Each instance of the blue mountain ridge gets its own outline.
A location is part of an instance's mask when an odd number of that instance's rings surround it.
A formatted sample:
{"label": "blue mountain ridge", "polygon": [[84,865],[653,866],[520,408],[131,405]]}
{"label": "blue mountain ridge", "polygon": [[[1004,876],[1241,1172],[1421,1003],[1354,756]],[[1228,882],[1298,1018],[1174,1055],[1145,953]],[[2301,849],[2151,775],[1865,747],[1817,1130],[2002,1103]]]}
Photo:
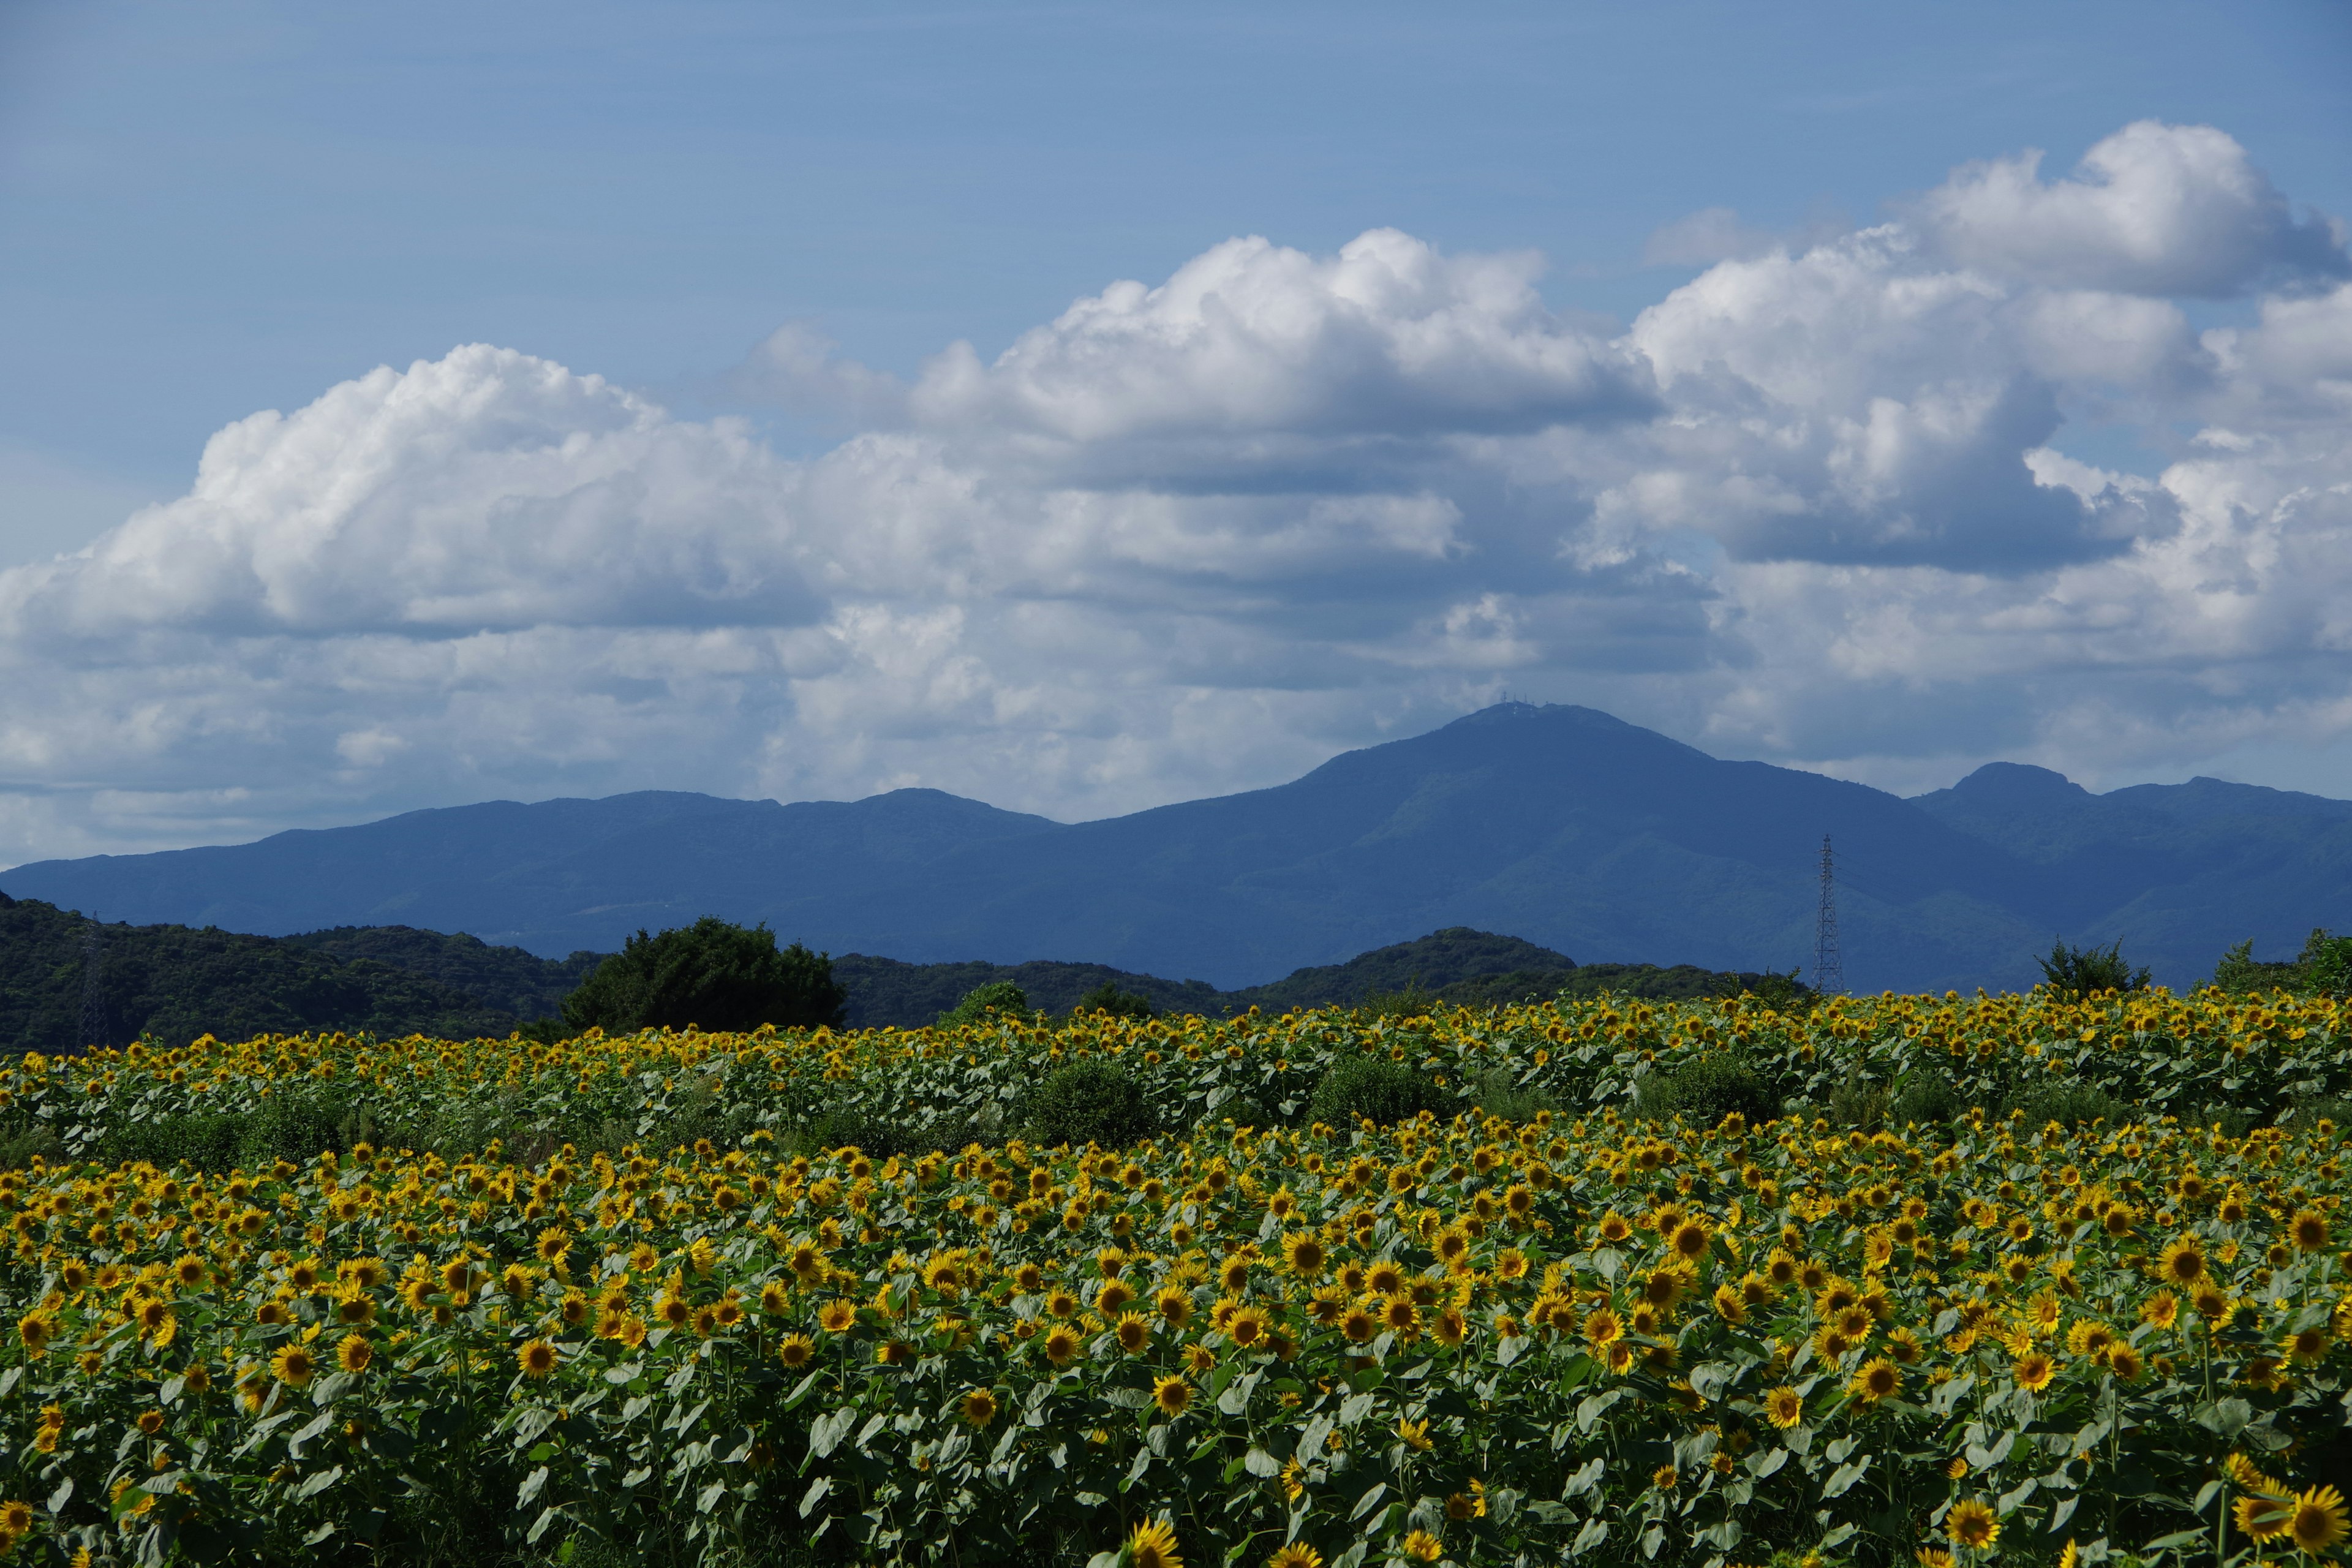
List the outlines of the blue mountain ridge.
{"label": "blue mountain ridge", "polygon": [[386,922],[461,932],[551,955],[615,948],[631,933],[717,913],[824,949],[922,962],[1056,958],[1242,987],[1450,926],[1508,932],[1591,962],[1688,963],[1725,970],[1787,970],[1813,955],[1820,837],[1834,835],[1846,978],[1856,990],[2027,986],[2053,938],[2123,944],[2168,984],[2190,984],[2233,942],[2252,938],[2262,955],[2291,954],[2312,927],[2352,922],[2352,803],[2207,779],[2092,794],[2046,770],[1999,763],[1916,800],[1796,769],[1727,761],[1587,708],[1505,702],[1418,736],[1344,753],[1287,784],[1069,826],[920,788],[847,803],[742,801],[673,792],[420,810],[353,827],[284,832],[247,845],[37,863],[0,874],[6,891],[135,922],[175,921],[269,935]]}

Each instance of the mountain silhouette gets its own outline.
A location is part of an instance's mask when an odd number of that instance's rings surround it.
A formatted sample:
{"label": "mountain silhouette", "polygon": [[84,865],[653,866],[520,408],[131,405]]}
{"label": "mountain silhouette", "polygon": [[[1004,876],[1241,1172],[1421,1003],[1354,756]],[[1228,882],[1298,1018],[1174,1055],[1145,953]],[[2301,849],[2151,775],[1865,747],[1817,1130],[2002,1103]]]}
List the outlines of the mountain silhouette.
{"label": "mountain silhouette", "polygon": [[1591,963],[1677,962],[1719,970],[1779,971],[1811,962],[1822,835],[1834,836],[1846,978],[1856,990],[2026,985],[2053,936],[2123,946],[2173,984],[2198,979],[2237,940],[2292,953],[2310,929],[2352,916],[2352,803],[2209,780],[2094,795],[2045,770],[1998,763],[1916,800],[1799,770],[1720,759],[1588,708],[1500,703],[1422,735],[1342,754],[1288,784],[1067,826],[929,790],[792,805],[667,792],[418,811],[355,827],[287,832],[245,846],[34,863],[0,875],[7,891],[132,921],[175,921],[268,934],[390,922],[458,932],[555,957],[709,914],[768,923],[786,941],[913,962],[1063,960],[1243,988],[1453,926],[1507,933]]}

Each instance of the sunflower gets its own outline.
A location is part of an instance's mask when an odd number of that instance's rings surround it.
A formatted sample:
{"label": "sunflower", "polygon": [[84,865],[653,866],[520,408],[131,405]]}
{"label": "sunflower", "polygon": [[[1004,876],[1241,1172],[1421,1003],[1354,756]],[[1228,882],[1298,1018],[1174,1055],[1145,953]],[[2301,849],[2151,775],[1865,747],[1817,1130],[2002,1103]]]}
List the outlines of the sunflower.
{"label": "sunflower", "polygon": [[1135,1568],[1181,1568],[1181,1561],[1176,1551],[1176,1539],[1172,1527],[1164,1521],[1151,1521],[1138,1526],[1126,1542],[1126,1561]]}
{"label": "sunflower", "polygon": [[1402,1554],[1409,1559],[1423,1563],[1435,1563],[1442,1557],[1444,1549],[1441,1540],[1426,1531],[1416,1529],[1406,1535],[1400,1548]]}
{"label": "sunflower", "polygon": [[818,1325],[824,1332],[835,1334],[847,1332],[856,1324],[858,1309],[855,1303],[846,1300],[836,1300],[828,1302],[819,1310]]}
{"label": "sunflower", "polygon": [[1400,1416],[1395,1431],[1406,1447],[1417,1452],[1427,1452],[1433,1446],[1432,1439],[1428,1436],[1428,1421],[1414,1422]]}
{"label": "sunflower", "polygon": [[2013,1374],[2019,1385],[2032,1391],[2040,1391],[2051,1382],[2055,1373],[2055,1364],[2050,1356],[2036,1351],[2019,1358],[2013,1365]]}
{"label": "sunflower", "polygon": [[1678,1224],[1665,1238],[1670,1250],[1683,1259],[1695,1261],[1706,1254],[1712,1237],[1712,1233],[1704,1222],[1692,1217]]}
{"label": "sunflower", "polygon": [[974,1428],[985,1428],[993,1420],[999,1410],[998,1401],[993,1392],[986,1388],[973,1388],[961,1396],[958,1407],[960,1417]]}
{"label": "sunflower", "polygon": [[1792,1387],[1781,1385],[1768,1393],[1763,1401],[1764,1413],[1775,1426],[1784,1430],[1794,1427],[1801,1419],[1803,1412],[1803,1397]]}
{"label": "sunflower", "polygon": [[2169,1282],[2183,1286],[2192,1285],[2205,1274],[2207,1264],[2201,1246],[2194,1237],[2181,1237],[2168,1244],[2159,1255],[2158,1265],[2158,1277]]}
{"label": "sunflower", "polygon": [[784,1337],[778,1344],[778,1354],[782,1363],[789,1368],[798,1368],[808,1363],[814,1358],[814,1343],[805,1335],[793,1334]]}
{"label": "sunflower", "polygon": [[271,1373],[280,1382],[297,1389],[307,1387],[316,1372],[316,1363],[306,1348],[298,1344],[289,1344],[278,1351],[269,1362]]}
{"label": "sunflower", "polygon": [[1235,1310],[1226,1321],[1224,1331],[1232,1343],[1238,1349],[1251,1351],[1261,1347],[1266,1336],[1267,1321],[1264,1312],[1255,1307],[1245,1306]]}
{"label": "sunflower", "polygon": [[1368,1342],[1379,1332],[1378,1321],[1370,1311],[1360,1305],[1349,1309],[1341,1317],[1339,1326],[1344,1336],[1352,1342],[1360,1344]]}
{"label": "sunflower", "polygon": [[1181,1330],[1190,1322],[1193,1310],[1193,1302],[1190,1291],[1180,1286],[1171,1285],[1160,1290],[1154,1299],[1154,1305],[1160,1317],[1171,1329]]}
{"label": "sunflower", "polygon": [[1067,1366],[1079,1353],[1082,1342],[1077,1332],[1066,1324],[1057,1324],[1045,1335],[1042,1348],[1048,1360],[1056,1367]]}
{"label": "sunflower", "polygon": [[2297,1212],[2289,1222],[2288,1237],[2296,1249],[2306,1252],[2322,1250],[2328,1245],[2329,1230],[2326,1216],[2315,1210],[2306,1208]]}
{"label": "sunflower", "polygon": [[534,1339],[526,1342],[517,1352],[517,1363],[522,1374],[534,1380],[541,1379],[551,1374],[558,1366],[559,1353],[555,1345],[544,1339]]}
{"label": "sunflower", "polygon": [[1979,1500],[1969,1499],[1955,1504],[1946,1517],[1944,1530],[1948,1539],[1958,1545],[1977,1550],[1990,1549],[1998,1542],[2001,1527],[1992,1509]]}
{"label": "sunflower", "polygon": [[1326,1263],[1326,1253],[1321,1242],[1310,1234],[1296,1233],[1284,1237],[1281,1252],[1286,1267],[1293,1273],[1305,1278],[1318,1276]]}
{"label": "sunflower", "polygon": [[571,1250],[572,1239],[568,1233],[560,1227],[542,1230],[536,1239],[535,1254],[542,1261],[551,1265],[567,1258]]}
{"label": "sunflower", "polygon": [[1585,1338],[1596,1350],[1604,1350],[1622,1338],[1624,1333],[1623,1322],[1611,1308],[1601,1307],[1587,1316],[1582,1326]]}
{"label": "sunflower", "polygon": [[2325,1326],[2315,1326],[2298,1331],[2288,1336],[2284,1346],[2290,1357],[2297,1363],[2308,1364],[2317,1362],[2325,1352],[2330,1342],[2330,1334]]}
{"label": "sunflower", "polygon": [[1884,1356],[1868,1362],[1856,1371],[1849,1384],[1849,1393],[1858,1400],[1873,1404],[1898,1394],[1902,1386],[1902,1378],[1896,1364]]}
{"label": "sunflower", "polygon": [[1938,1547],[1922,1547],[1916,1552],[1916,1559],[1919,1568],[1954,1568],[1955,1559],[1948,1550]]}
{"label": "sunflower", "polygon": [[1114,1326],[1115,1335],[1123,1351],[1130,1354],[1139,1353],[1149,1346],[1152,1330],[1151,1321],[1139,1313],[1129,1312],[1122,1315]]}
{"label": "sunflower", "polygon": [[2322,1486],[2305,1490],[2295,1497],[2287,1530],[2300,1551],[2315,1557],[2344,1539],[2347,1532],[2347,1501],[2334,1486]]}
{"label": "sunflower", "polygon": [[2256,1543],[2272,1540],[2286,1532],[2296,1513],[2296,1500],[2291,1497],[2253,1494],[2237,1499],[2232,1510],[2233,1520],[2239,1530]]}
{"label": "sunflower", "polygon": [[1156,1378],[1153,1389],[1153,1402],[1163,1414],[1171,1417],[1180,1415],[1188,1408],[1192,1394],[1192,1385],[1181,1376],[1171,1374]]}
{"label": "sunflower", "polygon": [[353,1332],[345,1336],[337,1346],[336,1359],[339,1366],[344,1372],[355,1373],[364,1372],[373,1359],[373,1351],[368,1342],[361,1333]]}
{"label": "sunflower", "polygon": [[2143,1303],[2140,1309],[2140,1315],[2143,1321],[2160,1330],[2169,1330],[2178,1321],[2179,1307],[2179,1300],[2169,1290],[2160,1290]]}
{"label": "sunflower", "polygon": [[1307,1544],[1295,1542],[1280,1549],[1267,1562],[1266,1568],[1323,1568],[1324,1560],[1318,1551]]}
{"label": "sunflower", "polygon": [[34,1513],[30,1505],[21,1500],[11,1500],[0,1505],[0,1531],[16,1537],[21,1537],[30,1532],[34,1521]]}

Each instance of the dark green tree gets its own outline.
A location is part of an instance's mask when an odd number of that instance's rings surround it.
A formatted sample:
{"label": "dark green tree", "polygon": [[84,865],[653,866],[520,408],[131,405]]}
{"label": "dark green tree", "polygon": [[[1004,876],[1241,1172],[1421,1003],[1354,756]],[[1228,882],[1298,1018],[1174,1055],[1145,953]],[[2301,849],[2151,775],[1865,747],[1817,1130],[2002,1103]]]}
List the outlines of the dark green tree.
{"label": "dark green tree", "polygon": [[2051,955],[2038,960],[2048,985],[2053,990],[2083,997],[2105,989],[2120,993],[2146,988],[2150,984],[2151,973],[2146,966],[2136,969],[2120,954],[2120,939],[2105,948],[2070,946],[2062,938],[2054,940]]}
{"label": "dark green tree", "polygon": [[649,935],[642,929],[616,953],[597,966],[562,1003],[563,1022],[574,1032],[596,1026],[610,1033],[692,1024],[709,1031],[743,1031],[767,1024],[792,1027],[840,1026],[846,994],[834,977],[828,954],[814,952],[797,942],[781,950],[765,924],[748,928],[707,916],[688,926]]}
{"label": "dark green tree", "polygon": [[1011,981],[999,980],[985,984],[968,992],[953,1008],[940,1015],[936,1026],[946,1028],[981,1022],[992,1014],[1027,1015],[1030,1010],[1029,999],[1022,987]]}
{"label": "dark green tree", "polygon": [[1081,996],[1074,1005],[1073,1016],[1081,1018],[1098,1013],[1122,1017],[1149,1019],[1158,1016],[1158,1009],[1148,996],[1124,990],[1114,982],[1105,981]]}

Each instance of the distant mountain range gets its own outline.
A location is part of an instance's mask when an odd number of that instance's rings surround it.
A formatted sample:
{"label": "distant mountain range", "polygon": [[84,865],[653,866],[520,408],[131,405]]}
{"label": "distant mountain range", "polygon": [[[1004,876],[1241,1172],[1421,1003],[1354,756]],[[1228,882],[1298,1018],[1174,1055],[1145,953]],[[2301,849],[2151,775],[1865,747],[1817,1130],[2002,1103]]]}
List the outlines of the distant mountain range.
{"label": "distant mountain range", "polygon": [[2205,779],[2092,795],[2049,771],[2000,763],[1916,800],[1765,763],[1727,762],[1590,709],[1502,703],[1420,736],[1347,753],[1283,786],[1067,826],[929,790],[903,790],[852,803],[776,804],[667,793],[424,810],[355,827],[288,832],[245,846],[37,863],[0,874],[7,891],[134,922],[172,921],[268,934],[395,923],[462,932],[550,956],[616,947],[630,933],[717,913],[837,952],[1011,966],[1045,957],[1237,989],[1447,927],[1500,931],[1592,963],[1671,958],[1718,971],[1782,971],[1812,959],[1821,836],[1834,835],[1845,975],[1853,989],[2027,986],[2053,939],[2122,944],[2169,984],[2200,979],[2231,943],[2252,938],[2259,954],[2293,953],[2312,927],[2352,921],[2352,803]]}

